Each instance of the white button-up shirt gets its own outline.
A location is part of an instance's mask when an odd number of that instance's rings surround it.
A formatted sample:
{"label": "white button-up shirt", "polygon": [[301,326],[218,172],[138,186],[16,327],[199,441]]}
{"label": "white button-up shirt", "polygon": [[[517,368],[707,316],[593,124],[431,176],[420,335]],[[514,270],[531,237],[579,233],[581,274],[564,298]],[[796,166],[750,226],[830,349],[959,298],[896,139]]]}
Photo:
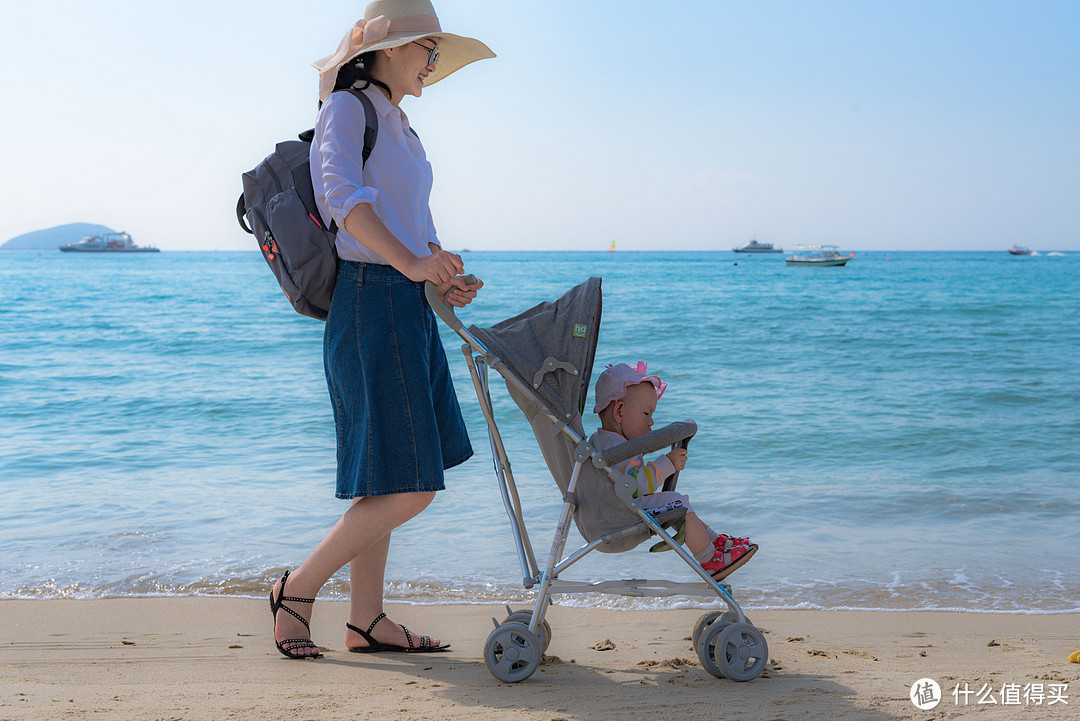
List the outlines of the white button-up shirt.
{"label": "white button-up shirt", "polygon": [[410,130],[408,118],[376,86],[372,85],[363,91],[370,98],[379,118],[378,138],[365,166],[363,160],[365,121],[364,106],[349,92],[334,92],[323,104],[318,114],[310,155],[310,166],[316,203],[324,219],[337,222],[336,247],[339,257],[346,260],[384,264],[388,263],[345,230],[344,220],[358,203],[371,203],[377,216],[394,236],[417,257],[430,255],[429,242],[439,245],[429,207],[433,171],[420,141]]}

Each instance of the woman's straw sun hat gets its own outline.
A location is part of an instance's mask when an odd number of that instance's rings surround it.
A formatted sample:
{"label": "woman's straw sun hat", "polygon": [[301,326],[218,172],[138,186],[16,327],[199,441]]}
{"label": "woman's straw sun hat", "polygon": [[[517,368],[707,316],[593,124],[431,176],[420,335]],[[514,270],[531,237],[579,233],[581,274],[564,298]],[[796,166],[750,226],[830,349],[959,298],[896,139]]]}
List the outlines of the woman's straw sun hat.
{"label": "woman's straw sun hat", "polygon": [[443,32],[430,0],[375,0],[367,5],[363,19],[357,22],[345,35],[335,53],[311,64],[320,72],[320,100],[325,100],[333,90],[339,69],[346,63],[365,52],[398,47],[425,37],[434,37],[439,39],[439,59],[434,71],[426,77],[425,86],[433,84],[468,64],[483,59],[496,57],[484,43],[474,39]]}

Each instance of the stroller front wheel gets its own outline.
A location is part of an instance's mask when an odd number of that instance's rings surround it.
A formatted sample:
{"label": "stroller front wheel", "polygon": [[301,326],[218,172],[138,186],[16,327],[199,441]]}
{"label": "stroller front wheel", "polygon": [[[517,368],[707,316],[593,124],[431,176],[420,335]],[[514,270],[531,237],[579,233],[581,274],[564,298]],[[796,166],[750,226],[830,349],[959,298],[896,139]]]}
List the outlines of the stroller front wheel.
{"label": "stroller front wheel", "polygon": [[[714,623],[728,624],[737,622],[737,617],[735,613],[731,611],[724,612],[716,611],[704,613],[695,624],[692,634],[692,645],[695,650],[704,630]],[[749,618],[744,615],[746,623],[753,625]]]}
{"label": "stroller front wheel", "polygon": [[692,646],[696,650],[699,641],[704,630],[714,623],[718,619],[722,616],[722,612],[718,611],[712,611],[701,615],[695,624],[692,633]]}
{"label": "stroller front wheel", "polygon": [[749,624],[716,622],[704,629],[698,642],[696,650],[703,667],[712,675],[742,682],[754,679],[763,671],[768,659],[767,643],[761,631]]}
{"label": "stroller front wheel", "polygon": [[[504,619],[501,625],[512,623],[520,623],[529,626],[532,618],[532,610],[511,611],[508,616]],[[550,644],[552,634],[552,630],[550,625],[545,618],[538,626],[539,637],[542,643],[542,652],[545,653]]]}

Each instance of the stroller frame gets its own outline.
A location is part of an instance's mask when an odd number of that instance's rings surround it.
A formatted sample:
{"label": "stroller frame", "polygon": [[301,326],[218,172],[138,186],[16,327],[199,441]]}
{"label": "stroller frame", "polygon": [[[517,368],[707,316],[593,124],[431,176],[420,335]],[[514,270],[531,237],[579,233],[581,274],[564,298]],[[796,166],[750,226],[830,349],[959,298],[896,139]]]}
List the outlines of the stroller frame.
{"label": "stroller frame", "polygon": [[[439,298],[433,284],[427,282],[425,292],[431,309],[466,343],[461,347],[486,424],[498,487],[511,527],[525,589],[538,588],[533,610],[514,611],[507,605],[508,614],[501,624],[493,618],[495,629],[485,643],[485,661],[492,674],[504,682],[523,681],[535,672],[552,637],[545,615],[556,594],[602,593],[634,597],[716,596],[727,606],[727,612],[713,611],[701,615],[693,630],[692,641],[703,666],[713,676],[747,682],[760,674],[769,656],[762,633],[749,622],[727,584],[718,583],[665,528],[680,522],[687,512],[683,508],[653,512],[641,508],[634,497],[635,485],[613,466],[625,458],[612,458],[622,446],[601,455],[569,424],[570,414],[560,418],[456,317],[454,310]],[[523,509],[509,459],[495,418],[489,383],[489,369],[495,370],[509,386],[536,402],[555,430],[575,445],[574,463],[547,559],[542,567],[538,565],[523,514]],[[608,580],[596,582],[564,580],[559,576],[591,552],[628,535],[641,535],[643,525],[651,535],[659,536],[703,581],[696,583],[641,579]],[[588,462],[604,472],[614,485],[616,497],[638,518],[635,524],[592,539],[563,558],[577,501],[576,492],[581,471]],[[693,421],[683,421],[649,433],[626,457],[688,443],[697,430]],[[677,474],[665,484],[665,490],[673,490]],[[470,275],[465,281],[475,283]]]}

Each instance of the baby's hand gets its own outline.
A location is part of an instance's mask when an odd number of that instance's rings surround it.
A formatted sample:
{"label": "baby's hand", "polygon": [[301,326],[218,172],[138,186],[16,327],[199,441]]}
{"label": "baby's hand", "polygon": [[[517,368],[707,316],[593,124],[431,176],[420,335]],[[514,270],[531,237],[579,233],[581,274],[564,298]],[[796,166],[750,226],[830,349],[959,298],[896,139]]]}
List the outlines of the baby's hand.
{"label": "baby's hand", "polygon": [[680,471],[684,469],[687,461],[687,449],[683,448],[678,448],[666,454],[676,471]]}

